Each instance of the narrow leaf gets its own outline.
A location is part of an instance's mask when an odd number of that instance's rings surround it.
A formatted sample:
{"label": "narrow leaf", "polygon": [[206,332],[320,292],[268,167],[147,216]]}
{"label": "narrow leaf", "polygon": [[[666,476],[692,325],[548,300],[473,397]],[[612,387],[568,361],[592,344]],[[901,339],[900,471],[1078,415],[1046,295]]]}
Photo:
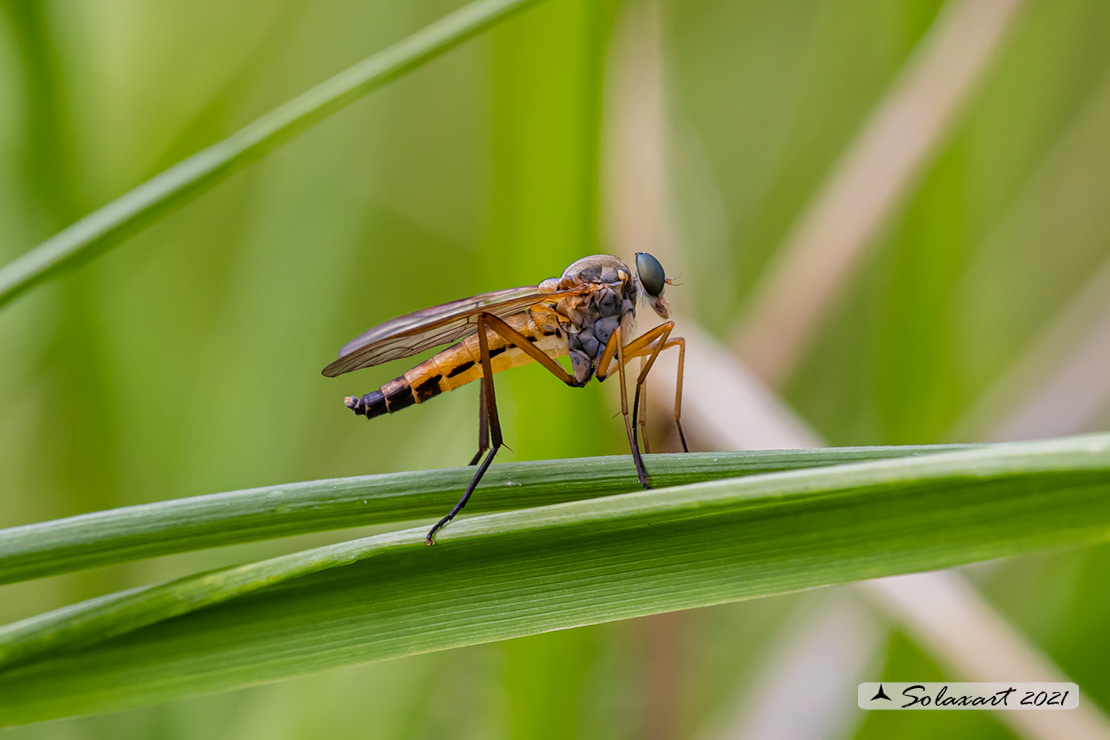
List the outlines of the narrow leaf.
{"label": "narrow leaf", "polygon": [[[473,468],[454,468],[285,484],[128,507],[0,530],[0,584],[205,548],[340,528],[440,517],[450,509],[473,475]],[[630,457],[615,456],[494,465],[467,509],[468,514],[515,509],[625,492],[639,488]],[[764,451],[645,456],[656,487],[768,472],[958,449],[952,445],[911,447],[871,447],[792,451]]]}
{"label": "narrow leaf", "polygon": [[391,47],[360,62],[255,121],[238,132],[166,170],[75,223],[0,269],[0,306],[68,265],[98,256],[162,214],[223,179],[234,170],[255,159],[367,93],[408,72],[538,0],[478,0],[428,26]]}
{"label": "narrow leaf", "polygon": [[0,634],[0,655],[11,648],[18,664],[0,673],[0,718],[11,724],[132,707],[203,692],[223,690],[342,665],[886,575],[938,568],[1047,548],[1089,544],[1110,538],[1110,435],[1095,435],[759,475],[618,495],[464,519],[445,531],[434,549],[422,545],[423,527],[321,548],[97,600],[10,626]]}

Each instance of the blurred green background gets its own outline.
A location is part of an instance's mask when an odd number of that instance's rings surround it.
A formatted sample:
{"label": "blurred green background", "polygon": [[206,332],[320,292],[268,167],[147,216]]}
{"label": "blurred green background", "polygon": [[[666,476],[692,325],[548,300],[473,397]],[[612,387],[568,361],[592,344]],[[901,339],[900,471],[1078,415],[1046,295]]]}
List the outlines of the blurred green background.
{"label": "blurred green background", "polygon": [[[641,45],[657,49],[665,124],[673,133],[664,204],[674,223],[669,244],[641,244],[681,268],[681,285],[667,292],[677,310],[730,345],[776,252],[945,8],[943,2],[547,0],[330,118],[97,260],[18,299],[0,318],[0,527],[119,506],[288,481],[461,464],[475,449],[476,387],[372,424],[349,416],[342,396],[366,392],[407,369],[405,362],[329,381],[318,374],[346,339],[396,314],[478,292],[535,283],[588,253],[632,250],[613,244],[614,148],[635,138],[619,108]],[[832,445],[986,440],[1006,414],[988,408],[972,436],[966,417],[1110,261],[1110,5],[1103,0],[1038,0],[1025,3],[984,76],[816,334],[781,390],[785,399]],[[458,7],[454,2],[101,2],[0,0],[0,261],[6,263],[68,224],[313,85]],[[750,700],[789,662],[781,657],[844,589],[722,606],[363,666],[105,717],[82,718],[8,732],[11,738],[618,737],[727,737],[752,714]],[[1110,618],[1110,547],[1019,558],[968,572],[1002,613],[1103,707],[1110,707],[1104,626]],[[510,461],[627,452],[612,398],[595,386],[570,393],[533,366],[497,378]],[[113,590],[347,536],[329,534],[179,556],[1,588],[0,620],[7,622]],[[984,713],[862,714],[846,696],[823,725],[829,737],[1012,737],[1012,731]],[[865,605],[877,639],[860,680],[956,680],[906,631]],[[1058,358],[1110,317],[1080,314]],[[1016,406],[1054,371],[1050,362],[1010,392]],[[1110,412],[1094,397],[1094,410],[1069,432],[1106,426]]]}

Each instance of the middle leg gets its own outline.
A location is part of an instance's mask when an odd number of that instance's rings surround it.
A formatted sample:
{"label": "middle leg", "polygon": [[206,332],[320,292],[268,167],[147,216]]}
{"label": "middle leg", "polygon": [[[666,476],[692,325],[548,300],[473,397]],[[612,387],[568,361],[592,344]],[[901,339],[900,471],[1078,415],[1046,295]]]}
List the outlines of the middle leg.
{"label": "middle leg", "polygon": [[[685,337],[676,337],[660,342],[661,346],[657,352],[653,346],[649,351],[655,353],[677,347],[679,351],[678,356],[674,411],[674,418],[680,441],[684,452],[689,452],[688,446],[681,423],[681,405],[683,385],[684,369]],[[642,368],[640,377],[637,382],[637,397],[643,388],[643,398],[642,402],[646,407],[646,371]],[[633,411],[635,420],[635,414],[640,403],[634,402]],[[640,356],[643,357],[649,350],[645,348]],[[650,370],[651,362],[649,361],[645,370]]]}
{"label": "middle leg", "polygon": [[615,354],[620,384],[621,411],[639,482],[646,489],[652,488],[642,459],[637,436],[629,413],[627,393],[627,384],[625,367],[627,360],[625,353],[626,348],[622,340],[622,329],[618,326],[613,332],[609,339],[598,363],[596,375],[599,382],[603,382],[611,373],[611,365]]}
{"label": "middle leg", "polygon": [[[674,322],[668,321],[653,328],[634,340],[624,347],[623,361],[617,358],[620,365],[635,357],[648,358],[642,364],[638,377],[634,399],[632,424],[635,432],[640,425],[638,415],[642,396],[646,397],[644,386],[647,376],[660,352],[673,347],[679,347],[674,417],[684,451],[689,451],[681,423],[681,402],[684,365],[685,339],[680,337],[670,339],[670,334],[674,327]],[[598,377],[601,381],[612,372],[612,364],[616,350],[611,339],[599,363]]]}

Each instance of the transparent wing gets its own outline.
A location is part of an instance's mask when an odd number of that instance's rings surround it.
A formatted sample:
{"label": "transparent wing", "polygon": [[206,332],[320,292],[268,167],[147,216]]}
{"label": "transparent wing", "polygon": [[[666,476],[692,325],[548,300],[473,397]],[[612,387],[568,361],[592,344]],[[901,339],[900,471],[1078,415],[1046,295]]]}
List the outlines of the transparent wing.
{"label": "transparent wing", "polygon": [[535,304],[573,294],[584,292],[587,288],[541,293],[536,285],[483,294],[424,309],[398,317],[374,327],[347,343],[340,351],[337,359],[324,368],[323,375],[333,377],[362,368],[413,355],[426,349],[458,340],[474,332],[478,314],[484,312],[503,317],[522,311]]}

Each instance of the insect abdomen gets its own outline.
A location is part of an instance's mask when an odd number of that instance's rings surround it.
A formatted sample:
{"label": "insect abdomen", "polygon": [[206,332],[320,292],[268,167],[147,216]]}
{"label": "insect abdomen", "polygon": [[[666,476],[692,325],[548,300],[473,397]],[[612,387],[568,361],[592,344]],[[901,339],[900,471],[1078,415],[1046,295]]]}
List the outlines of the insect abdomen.
{"label": "insect abdomen", "polygon": [[[375,391],[360,397],[354,396],[347,397],[346,404],[355,414],[372,418],[397,411],[473,381],[481,377],[477,336],[472,336],[446,349]],[[567,353],[566,336],[555,319],[546,314],[536,316],[527,313],[506,318],[507,322],[550,356],[557,357]],[[497,372],[534,361],[522,351],[510,345],[499,335],[490,331],[487,335],[493,371]]]}
{"label": "insect abdomen", "polygon": [[[372,418],[389,413],[394,413],[415,403],[420,403],[456,386],[450,382],[444,383],[444,376],[436,362],[436,358],[432,358],[409,371],[404,375],[390,381],[377,390],[360,397],[351,396],[346,399],[346,405],[356,414]],[[456,349],[457,345],[440,354],[446,354]]]}
{"label": "insect abdomen", "polygon": [[393,413],[409,406],[416,402],[412,387],[406,379],[402,376],[391,381],[377,390],[360,397],[350,396],[346,398],[346,405],[357,415],[365,415],[368,419],[389,413]]}

